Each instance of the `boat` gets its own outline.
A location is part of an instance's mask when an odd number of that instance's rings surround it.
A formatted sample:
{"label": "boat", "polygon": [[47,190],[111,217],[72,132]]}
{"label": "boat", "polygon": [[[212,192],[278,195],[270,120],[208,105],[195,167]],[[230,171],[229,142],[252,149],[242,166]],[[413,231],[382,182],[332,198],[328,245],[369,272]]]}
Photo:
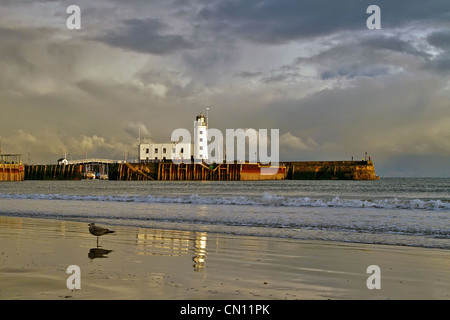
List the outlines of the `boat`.
{"label": "boat", "polygon": [[95,173],[91,172],[85,172],[84,174],[84,178],[90,180],[94,180],[96,177]]}

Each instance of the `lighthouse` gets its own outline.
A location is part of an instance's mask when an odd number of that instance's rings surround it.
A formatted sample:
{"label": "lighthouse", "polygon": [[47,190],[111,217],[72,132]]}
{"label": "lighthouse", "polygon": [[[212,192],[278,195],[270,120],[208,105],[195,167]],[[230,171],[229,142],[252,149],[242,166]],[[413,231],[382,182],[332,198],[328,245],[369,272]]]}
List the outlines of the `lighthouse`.
{"label": "lighthouse", "polygon": [[206,161],[208,158],[207,141],[208,143],[207,134],[208,127],[207,124],[207,120],[204,115],[200,114],[196,118],[194,122],[194,157],[195,161]]}

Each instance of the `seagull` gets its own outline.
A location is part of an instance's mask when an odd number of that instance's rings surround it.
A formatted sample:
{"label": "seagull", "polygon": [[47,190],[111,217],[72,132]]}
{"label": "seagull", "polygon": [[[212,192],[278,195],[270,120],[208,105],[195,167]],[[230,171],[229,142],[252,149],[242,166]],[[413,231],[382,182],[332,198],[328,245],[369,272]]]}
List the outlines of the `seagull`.
{"label": "seagull", "polygon": [[112,231],[108,229],[98,226],[95,225],[95,223],[91,223],[87,225],[89,226],[89,231],[92,235],[97,236],[97,248],[98,246],[98,242],[99,236],[101,236],[109,233],[113,233],[116,231]]}

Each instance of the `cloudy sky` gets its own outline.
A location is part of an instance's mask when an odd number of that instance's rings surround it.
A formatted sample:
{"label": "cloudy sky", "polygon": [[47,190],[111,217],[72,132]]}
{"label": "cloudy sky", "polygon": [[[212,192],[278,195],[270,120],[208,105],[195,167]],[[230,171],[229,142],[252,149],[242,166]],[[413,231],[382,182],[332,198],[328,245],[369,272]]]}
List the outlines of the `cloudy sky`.
{"label": "cloudy sky", "polygon": [[[138,133],[149,141],[167,143],[174,128],[186,128],[192,132],[194,117],[209,108],[210,127],[222,130],[242,128],[280,129],[280,160],[346,160],[363,158],[366,150],[375,163],[376,172],[382,176],[450,176],[450,2],[446,0],[316,0],[77,0],[63,1],[41,0],[0,0],[0,132],[2,153],[22,153],[24,162],[53,163],[66,152],[69,158],[97,157],[123,159],[127,152],[129,161],[136,158]],[[67,7],[73,3],[81,7],[81,30],[67,29]],[[381,30],[366,28],[367,6],[377,4],[381,10]]]}

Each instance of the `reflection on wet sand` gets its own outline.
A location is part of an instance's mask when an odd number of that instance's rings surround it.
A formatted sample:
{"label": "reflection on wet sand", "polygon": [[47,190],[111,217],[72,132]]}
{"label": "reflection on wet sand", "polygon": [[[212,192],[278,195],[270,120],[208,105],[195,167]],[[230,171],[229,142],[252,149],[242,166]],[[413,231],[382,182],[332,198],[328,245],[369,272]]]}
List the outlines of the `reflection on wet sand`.
{"label": "reflection on wet sand", "polygon": [[[24,218],[20,217],[0,216],[0,227],[6,228],[9,230],[13,230],[17,231],[22,230],[26,228],[26,224],[28,225],[33,224],[33,220],[29,218],[26,221]],[[55,231],[59,233],[64,236],[67,232],[66,228],[67,222],[65,221],[58,221],[57,224],[51,226],[51,230]]]}
{"label": "reflection on wet sand", "polygon": [[[144,255],[175,256],[192,255],[193,267],[194,271],[204,271],[206,263],[207,252],[208,232],[197,232],[176,230],[152,229],[141,228],[137,230],[136,241],[137,255]],[[25,220],[21,218],[0,217],[0,227],[3,227],[14,232],[20,232],[26,229],[26,224],[29,226],[33,224],[33,220]],[[73,233],[78,235],[78,232],[85,235],[85,224],[82,225],[82,229],[74,230],[73,226],[67,226],[71,222],[63,221],[59,221],[50,225],[52,236],[56,236],[53,231],[57,232],[57,237],[62,236],[67,236]],[[91,260],[98,258],[108,258],[108,255],[114,250],[104,249],[98,246],[93,248],[89,249],[88,256]],[[221,246],[216,240],[215,247],[211,250],[216,250]],[[86,235],[87,238],[91,235]]]}
{"label": "reflection on wet sand", "polygon": [[193,253],[194,269],[196,271],[202,271],[205,266],[207,253],[206,249],[207,241],[207,232],[196,232],[173,230],[147,229],[139,229],[137,236],[137,253],[141,255],[152,255],[177,256],[189,254]]}
{"label": "reflection on wet sand", "polygon": [[198,232],[200,233],[196,233],[196,237],[194,239],[194,256],[192,259],[194,262],[194,270],[197,271],[203,271],[205,266],[206,260],[206,246],[207,234],[204,232]]}
{"label": "reflection on wet sand", "polygon": [[91,248],[89,251],[88,256],[90,259],[101,258],[108,258],[107,255],[114,250],[101,249],[99,248]]}

